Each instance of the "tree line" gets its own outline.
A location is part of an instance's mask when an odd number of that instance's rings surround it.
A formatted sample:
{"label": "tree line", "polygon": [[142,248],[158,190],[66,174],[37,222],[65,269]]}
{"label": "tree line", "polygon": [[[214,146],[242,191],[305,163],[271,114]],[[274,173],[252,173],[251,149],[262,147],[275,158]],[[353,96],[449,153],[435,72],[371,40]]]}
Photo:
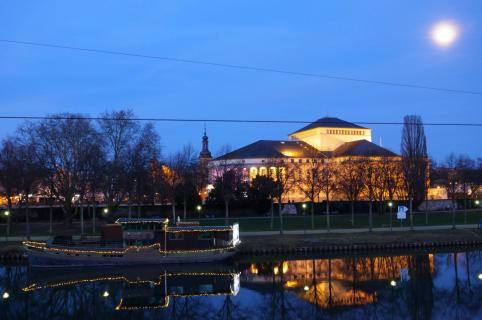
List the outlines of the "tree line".
{"label": "tree line", "polygon": [[24,208],[27,225],[29,221],[29,213],[32,195],[40,195],[51,205],[61,205],[64,222],[68,225],[85,205],[91,206],[95,215],[96,205],[101,201],[106,208],[115,208],[123,203],[129,205],[129,217],[131,213],[131,205],[135,203],[140,211],[139,204],[172,203],[174,220],[176,216],[175,207],[176,202],[184,202],[184,216],[188,200],[199,202],[199,191],[206,182],[201,180],[205,175],[201,174],[197,158],[192,147],[188,145],[178,152],[166,157],[162,156],[159,136],[151,122],[141,123],[135,120],[134,113],[128,109],[103,113],[96,121],[80,114],[65,113],[53,115],[43,120],[26,122],[19,126],[14,135],[8,136],[2,140],[0,150],[0,183],[2,194],[6,197],[8,210],[12,211],[15,198],[16,204]]}

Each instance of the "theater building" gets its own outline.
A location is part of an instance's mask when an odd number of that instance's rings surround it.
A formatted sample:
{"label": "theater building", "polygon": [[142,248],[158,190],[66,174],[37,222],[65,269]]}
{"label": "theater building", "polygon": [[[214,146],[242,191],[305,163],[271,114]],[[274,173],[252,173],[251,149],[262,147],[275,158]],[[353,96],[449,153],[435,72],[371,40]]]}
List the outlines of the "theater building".
{"label": "theater building", "polygon": [[[314,153],[324,161],[339,163],[344,159],[360,157],[376,159],[382,157],[400,161],[400,156],[395,153],[372,142],[372,130],[368,128],[333,117],[324,117],[288,135],[288,140],[259,140],[209,161],[210,176],[215,177],[218,170],[229,165],[240,168],[244,181],[250,181],[258,175],[273,175],[275,170],[283,170],[282,166],[270,166],[274,162],[288,165],[303,166],[313,160]],[[305,201],[304,196],[293,189],[287,196],[286,200]]]}

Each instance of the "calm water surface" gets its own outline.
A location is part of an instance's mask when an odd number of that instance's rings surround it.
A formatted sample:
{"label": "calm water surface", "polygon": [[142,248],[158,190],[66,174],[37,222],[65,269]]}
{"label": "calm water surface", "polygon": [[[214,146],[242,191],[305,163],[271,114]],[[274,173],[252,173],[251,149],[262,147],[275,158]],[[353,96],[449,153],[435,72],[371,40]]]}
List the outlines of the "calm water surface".
{"label": "calm water surface", "polygon": [[424,254],[395,256],[349,257],[326,259],[318,259],[254,260],[235,264],[186,266],[165,268],[155,267],[78,270],[61,269],[45,270],[30,269],[22,266],[2,266],[0,270],[0,319],[244,319],[319,319],[323,318],[346,319],[482,319],[482,259],[480,250],[471,252]]}

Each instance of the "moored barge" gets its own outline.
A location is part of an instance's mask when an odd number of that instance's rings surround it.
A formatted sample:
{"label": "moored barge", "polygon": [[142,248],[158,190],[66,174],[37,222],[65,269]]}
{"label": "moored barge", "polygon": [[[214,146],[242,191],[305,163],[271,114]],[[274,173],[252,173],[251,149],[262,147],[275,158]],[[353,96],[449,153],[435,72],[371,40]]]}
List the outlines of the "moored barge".
{"label": "moored barge", "polygon": [[179,223],[175,226],[169,226],[169,220],[160,218],[142,219],[119,218],[114,224],[105,225],[102,230],[101,237],[89,237],[75,240],[71,237],[54,237],[45,242],[23,241],[31,267],[51,267],[113,265],[143,265],[210,262],[225,260],[233,256],[240,242],[238,223],[230,226],[201,226],[195,223]]}

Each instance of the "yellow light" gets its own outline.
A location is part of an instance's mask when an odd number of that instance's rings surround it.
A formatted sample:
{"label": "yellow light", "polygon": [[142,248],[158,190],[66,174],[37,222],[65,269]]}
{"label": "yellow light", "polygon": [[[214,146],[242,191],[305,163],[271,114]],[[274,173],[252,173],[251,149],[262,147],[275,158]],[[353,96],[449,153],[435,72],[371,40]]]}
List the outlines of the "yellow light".
{"label": "yellow light", "polygon": [[197,211],[201,211],[202,207],[203,206],[199,205],[196,207]]}
{"label": "yellow light", "polygon": [[398,284],[397,283],[395,280],[391,280],[390,283],[391,286],[394,287]]}
{"label": "yellow light", "polygon": [[442,47],[448,47],[457,39],[458,35],[458,27],[454,23],[448,22],[439,22],[433,26],[431,33],[432,39],[436,44]]}
{"label": "yellow light", "polygon": [[388,204],[389,207],[392,207],[393,205],[392,201],[391,203],[390,201]]}
{"label": "yellow light", "polygon": [[303,210],[304,208],[305,210],[307,206],[304,202],[302,205]]}
{"label": "yellow light", "polygon": [[109,296],[109,292],[108,291],[104,291],[103,296],[104,298],[105,296],[105,298]]}
{"label": "yellow light", "polygon": [[285,260],[282,264],[282,273],[285,274],[288,270],[289,266],[288,268],[288,262],[286,261]]}
{"label": "yellow light", "polygon": [[304,286],[304,291],[309,291],[309,286],[307,285]]}
{"label": "yellow light", "polygon": [[5,216],[9,216],[10,214],[9,210],[6,210],[4,213]]}
{"label": "yellow light", "polygon": [[274,275],[277,275],[279,273],[279,269],[278,266],[275,266],[273,269]]}
{"label": "yellow light", "polygon": [[2,296],[3,299],[8,299],[10,296],[8,292],[4,292]]}
{"label": "yellow light", "polygon": [[103,211],[106,215],[109,211],[109,209],[108,208],[104,208]]}

